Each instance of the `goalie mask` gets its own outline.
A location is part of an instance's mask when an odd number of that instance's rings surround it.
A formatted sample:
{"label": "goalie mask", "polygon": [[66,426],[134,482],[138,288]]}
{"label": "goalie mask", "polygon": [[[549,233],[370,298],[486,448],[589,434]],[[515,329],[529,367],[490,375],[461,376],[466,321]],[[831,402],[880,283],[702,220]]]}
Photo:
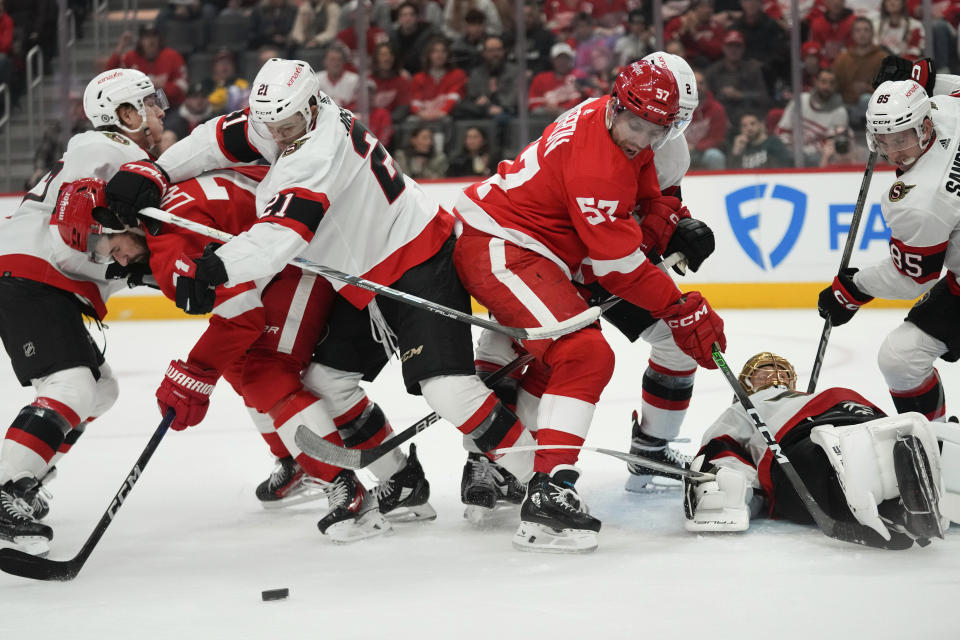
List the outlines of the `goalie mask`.
{"label": "goalie mask", "polygon": [[796,391],[796,375],[794,367],[784,358],[770,352],[760,352],[752,357],[746,362],[739,375],[738,379],[749,395],[770,387],[783,387],[792,391]]}

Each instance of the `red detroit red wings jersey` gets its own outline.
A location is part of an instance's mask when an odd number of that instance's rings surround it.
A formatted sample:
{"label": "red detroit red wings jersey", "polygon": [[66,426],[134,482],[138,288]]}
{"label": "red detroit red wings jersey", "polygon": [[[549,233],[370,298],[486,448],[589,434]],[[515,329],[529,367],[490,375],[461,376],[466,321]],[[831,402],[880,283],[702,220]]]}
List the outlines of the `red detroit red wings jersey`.
{"label": "red detroit red wings jersey", "polygon": [[660,310],[680,296],[671,279],[647,261],[640,248],[642,233],[631,213],[638,201],[661,196],[652,153],[649,147],[630,160],[613,141],[604,121],[609,95],[584,102],[564,114],[544,130],[542,137],[532,143],[513,161],[501,162],[495,175],[466,189],[457,204],[457,211],[469,227],[541,254],[555,262],[572,277],[579,272],[586,279],[596,278],[613,292],[638,305],[651,310]]}

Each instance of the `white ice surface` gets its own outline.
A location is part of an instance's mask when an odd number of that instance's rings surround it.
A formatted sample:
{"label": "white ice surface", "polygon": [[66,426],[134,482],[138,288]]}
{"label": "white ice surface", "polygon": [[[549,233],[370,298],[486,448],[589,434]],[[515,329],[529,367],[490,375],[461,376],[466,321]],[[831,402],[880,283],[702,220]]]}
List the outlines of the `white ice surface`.
{"label": "white ice surface", "polygon": [[[813,528],[759,520],[744,534],[692,535],[682,530],[679,492],[637,496],[624,493],[625,465],[610,458],[585,452],[579,487],[603,525],[598,552],[581,557],[517,553],[510,545],[516,516],[480,531],[463,520],[458,488],[464,456],[458,434],[446,422],[436,424],[416,439],[431,484],[438,521],[397,527],[394,535],[336,547],[315,527],[323,501],[280,512],[263,511],[252,492],[273,466],[269,454],[228,385],[220,384],[204,423],[185,432],[170,432],[79,576],[70,583],[33,582],[0,573],[0,639],[87,639],[474,638],[671,638],[858,639],[957,638],[959,627],[952,611],[960,595],[960,538],[955,527],[942,542],[904,552],[875,551],[827,539]],[[122,383],[117,405],[91,428],[61,464],[49,523],[55,531],[50,558],[65,559],[76,554],[161,419],[152,394],[169,359],[184,356],[203,323],[181,321],[162,323],[116,323],[109,328],[107,357]],[[737,370],[745,358],[762,349],[775,350],[795,362],[804,388],[823,322],[811,311],[725,311],[729,360]],[[847,326],[834,329],[820,386],[850,385],[888,411],[893,409],[874,359],[881,336],[898,324],[905,312],[864,310]],[[631,345],[612,329],[606,332],[618,355],[617,371],[597,410],[588,445],[627,449],[630,411],[638,406],[647,346]],[[682,435],[697,441],[705,427],[729,402],[732,394],[719,372],[701,370]],[[430,411],[422,399],[404,395],[395,361],[369,391],[399,429]],[[8,422],[32,397],[6,365],[0,366],[0,412]],[[960,368],[941,362],[940,371],[950,399],[956,402]],[[261,603],[261,590],[289,586],[288,600]]]}

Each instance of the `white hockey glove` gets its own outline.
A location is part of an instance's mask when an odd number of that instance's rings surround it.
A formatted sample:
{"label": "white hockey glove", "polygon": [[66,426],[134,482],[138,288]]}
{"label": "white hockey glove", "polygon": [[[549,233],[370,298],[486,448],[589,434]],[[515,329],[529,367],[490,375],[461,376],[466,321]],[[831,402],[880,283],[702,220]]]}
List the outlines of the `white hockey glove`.
{"label": "white hockey glove", "polygon": [[[749,501],[752,493],[747,476],[734,469],[726,467],[718,467],[715,480],[697,481],[685,478],[684,485],[685,530],[692,532],[724,532],[743,531],[748,529],[750,517]],[[699,455],[692,462],[691,469],[700,471],[704,463],[706,457]]]}
{"label": "white hockey glove", "polygon": [[[892,531],[904,533],[916,539],[928,538],[932,535],[942,536],[942,528],[945,524],[938,511],[938,499],[943,491],[937,442],[929,422],[919,413],[908,413],[857,424],[840,427],[825,425],[812,428],[810,439],[824,450],[837,475],[849,507],[857,521],[875,531],[888,542]],[[878,510],[879,504],[892,499],[900,499],[899,516],[892,519]],[[904,490],[901,497],[901,482]]]}

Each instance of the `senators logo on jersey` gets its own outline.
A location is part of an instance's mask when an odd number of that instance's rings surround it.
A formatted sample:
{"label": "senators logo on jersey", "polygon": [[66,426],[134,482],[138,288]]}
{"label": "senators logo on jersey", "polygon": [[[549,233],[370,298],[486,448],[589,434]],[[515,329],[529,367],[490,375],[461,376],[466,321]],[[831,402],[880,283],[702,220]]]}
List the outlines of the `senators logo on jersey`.
{"label": "senators logo on jersey", "polygon": [[103,135],[115,142],[119,144],[125,145],[129,145],[130,141],[122,135],[117,134],[113,132],[103,131]]}
{"label": "senators logo on jersey", "polygon": [[281,157],[286,157],[294,153],[304,145],[306,140],[302,138],[295,141],[291,144],[282,152]]}
{"label": "senators logo on jersey", "polygon": [[891,187],[888,195],[890,202],[896,202],[904,198],[916,185],[908,185],[901,181],[896,181]]}

